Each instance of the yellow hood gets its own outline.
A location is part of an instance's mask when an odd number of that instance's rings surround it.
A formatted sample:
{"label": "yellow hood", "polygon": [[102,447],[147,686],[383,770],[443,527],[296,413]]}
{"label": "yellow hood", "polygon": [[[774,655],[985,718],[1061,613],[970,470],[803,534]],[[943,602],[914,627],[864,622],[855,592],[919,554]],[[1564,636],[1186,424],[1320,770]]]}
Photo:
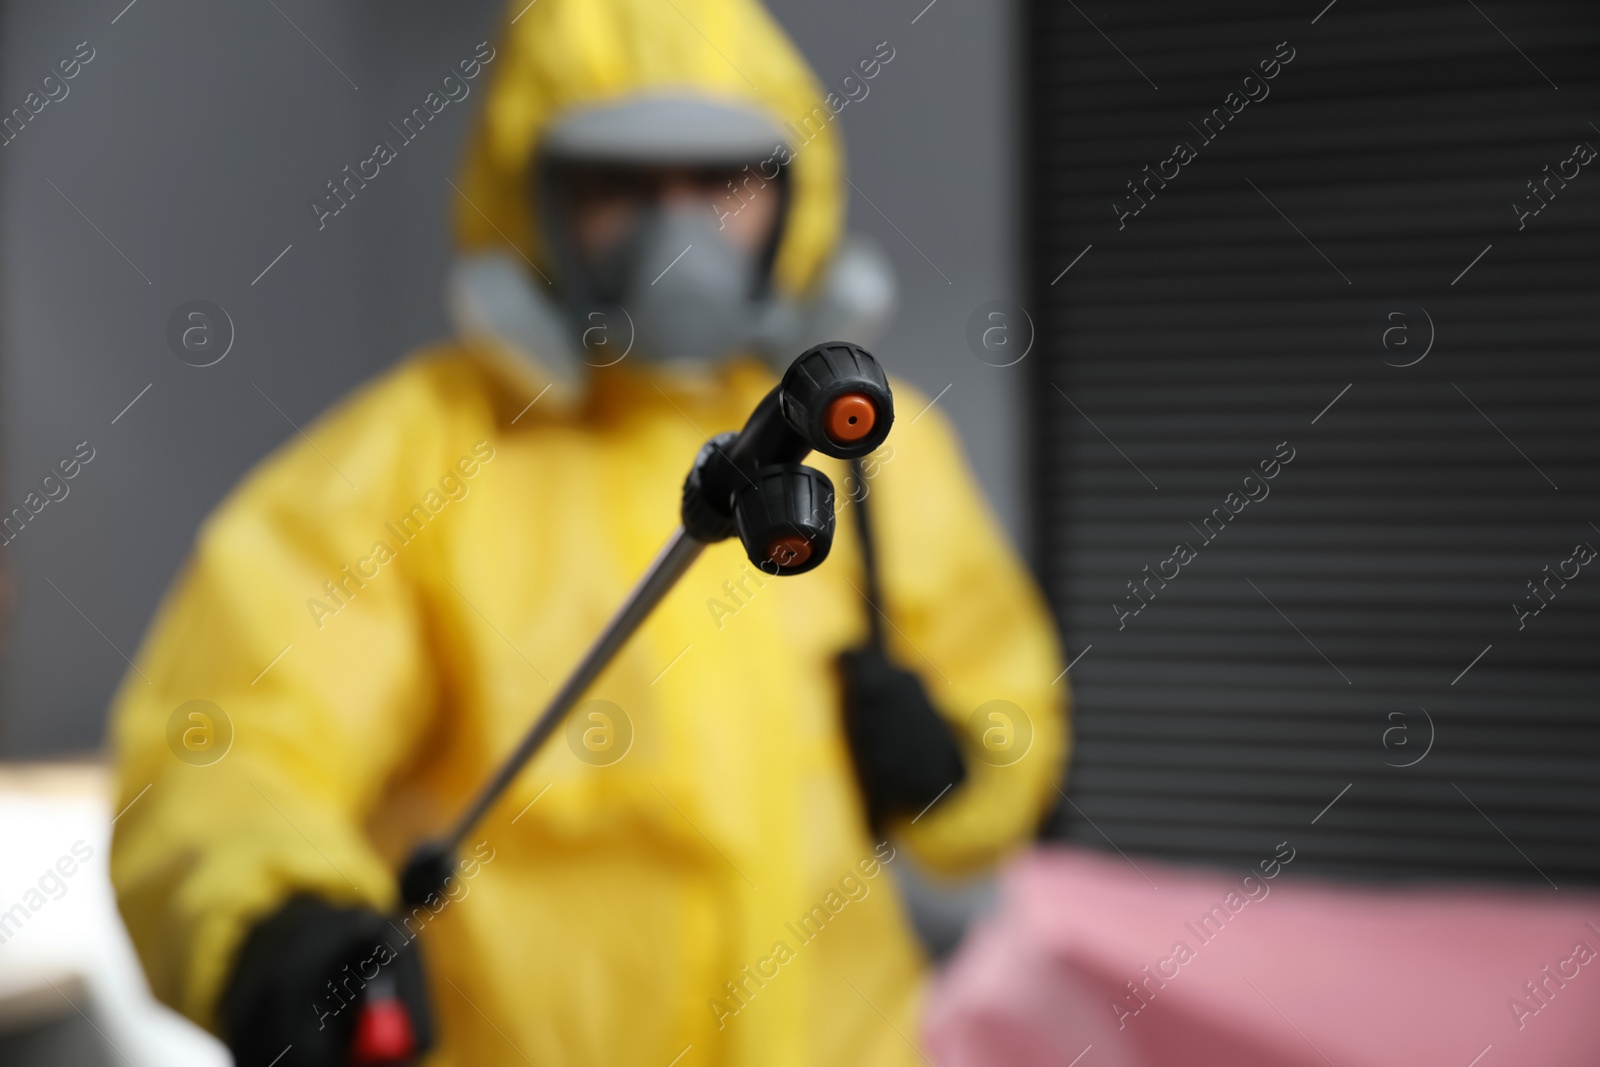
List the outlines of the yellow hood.
{"label": "yellow hood", "polygon": [[570,109],[656,92],[682,95],[686,91],[760,110],[779,128],[804,129],[792,142],[790,210],[773,269],[777,288],[790,296],[804,292],[837,245],[842,225],[841,154],[835,129],[825,95],[806,63],[766,9],[754,0],[537,0],[529,7],[508,12],[486,97],[467,147],[455,219],[459,243],[468,253],[503,249],[507,241],[548,276],[554,270],[528,182],[545,131]]}

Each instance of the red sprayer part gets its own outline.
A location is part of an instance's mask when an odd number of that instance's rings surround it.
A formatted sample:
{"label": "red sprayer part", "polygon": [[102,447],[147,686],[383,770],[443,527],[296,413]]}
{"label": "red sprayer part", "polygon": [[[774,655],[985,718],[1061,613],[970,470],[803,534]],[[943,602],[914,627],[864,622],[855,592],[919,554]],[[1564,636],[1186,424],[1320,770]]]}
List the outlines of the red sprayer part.
{"label": "red sprayer part", "polygon": [[415,1053],[415,1036],[409,1015],[398,998],[392,996],[365,1003],[358,1018],[356,1030],[352,1045],[352,1063],[359,1066],[401,1063],[407,1062]]}

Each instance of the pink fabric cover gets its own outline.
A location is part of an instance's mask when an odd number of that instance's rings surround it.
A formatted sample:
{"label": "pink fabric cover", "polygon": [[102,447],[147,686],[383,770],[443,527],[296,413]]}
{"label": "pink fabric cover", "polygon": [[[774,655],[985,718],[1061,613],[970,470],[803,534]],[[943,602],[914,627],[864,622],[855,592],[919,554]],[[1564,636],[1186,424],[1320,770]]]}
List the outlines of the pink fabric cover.
{"label": "pink fabric cover", "polygon": [[[1292,863],[1271,880],[1163,864],[1074,849],[1053,848],[1032,853],[1007,870],[1000,913],[980,924],[930,993],[924,1025],[925,1048],[937,1067],[1255,1067],[1508,1067],[1595,1067],[1600,1054],[1600,896],[1575,890],[1366,889],[1295,878]],[[1215,907],[1222,912],[1202,931],[1198,921]],[[1190,950],[1185,963],[1174,954],[1178,941]]]}

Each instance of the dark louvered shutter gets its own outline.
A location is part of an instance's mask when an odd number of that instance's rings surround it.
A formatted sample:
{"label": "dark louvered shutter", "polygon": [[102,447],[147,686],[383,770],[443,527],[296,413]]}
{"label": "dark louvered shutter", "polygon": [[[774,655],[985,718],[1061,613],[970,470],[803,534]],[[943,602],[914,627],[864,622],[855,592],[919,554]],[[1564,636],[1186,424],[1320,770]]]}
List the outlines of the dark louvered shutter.
{"label": "dark louvered shutter", "polygon": [[[1600,561],[1579,562],[1600,540],[1600,168],[1577,145],[1600,148],[1600,7],[1590,2],[1381,2],[1040,3],[1030,6],[1031,304],[1041,337],[1032,359],[1038,561],[1072,656],[1077,748],[1056,832],[1085,843],[1206,863],[1251,864],[1288,839],[1306,873],[1595,882],[1600,869]],[[1293,449],[1270,482],[1245,476]],[[1166,563],[1185,542],[1195,558]],[[1166,163],[1183,142],[1195,157]]]}

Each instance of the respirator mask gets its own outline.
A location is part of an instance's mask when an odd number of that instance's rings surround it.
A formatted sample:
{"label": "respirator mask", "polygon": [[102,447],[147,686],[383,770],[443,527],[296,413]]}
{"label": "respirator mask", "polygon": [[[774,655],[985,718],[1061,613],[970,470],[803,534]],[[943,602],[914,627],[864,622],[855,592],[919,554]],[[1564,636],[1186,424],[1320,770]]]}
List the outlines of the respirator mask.
{"label": "respirator mask", "polygon": [[862,238],[847,238],[803,299],[776,293],[770,275],[789,212],[790,176],[776,160],[791,158],[782,131],[753,109],[697,97],[651,95],[580,110],[555,122],[542,140],[529,185],[552,259],[554,279],[537,276],[517,256],[484,252],[459,261],[451,278],[451,308],[464,334],[486,334],[530,355],[558,384],[581,389],[586,370],[630,359],[702,369],[748,353],[783,365],[801,348],[842,337],[871,342],[887,321],[895,298],[892,274],[882,250]]}
{"label": "respirator mask", "polygon": [[[585,278],[570,287],[580,325],[593,312],[585,307],[592,302],[604,314],[631,322],[638,357],[655,362],[717,362],[758,347],[768,303],[764,300],[770,256],[730,241],[702,203],[666,204],[655,201],[639,211],[626,238],[593,261],[581,264]],[[773,182],[764,194],[780,196]]]}

